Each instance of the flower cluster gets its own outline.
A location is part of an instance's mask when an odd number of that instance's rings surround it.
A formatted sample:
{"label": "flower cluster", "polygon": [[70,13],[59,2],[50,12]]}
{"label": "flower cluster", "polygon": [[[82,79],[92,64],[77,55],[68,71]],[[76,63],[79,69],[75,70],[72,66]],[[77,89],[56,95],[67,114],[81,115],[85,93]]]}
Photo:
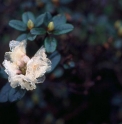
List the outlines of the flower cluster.
{"label": "flower cluster", "polygon": [[35,89],[36,87],[35,83],[41,83],[43,82],[45,78],[44,74],[51,69],[51,62],[46,56],[45,52],[45,48],[43,47],[41,47],[31,59],[26,55],[26,44],[27,44],[25,40],[20,42],[12,40],[9,45],[11,51],[5,53],[5,60],[3,62],[3,66],[5,67],[5,71],[8,75],[9,76],[8,79],[10,83],[11,87],[16,88],[14,87],[21,86],[22,89],[31,90]]}

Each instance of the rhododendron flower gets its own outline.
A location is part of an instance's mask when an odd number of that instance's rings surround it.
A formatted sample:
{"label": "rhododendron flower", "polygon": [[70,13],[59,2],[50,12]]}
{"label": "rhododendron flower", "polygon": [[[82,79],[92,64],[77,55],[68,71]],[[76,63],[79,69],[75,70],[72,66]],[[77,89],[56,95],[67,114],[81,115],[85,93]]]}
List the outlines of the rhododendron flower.
{"label": "rhododendron flower", "polygon": [[22,89],[31,90],[35,89],[36,87],[35,83],[43,83],[45,78],[44,73],[45,75],[45,72],[50,70],[51,68],[51,62],[46,56],[45,52],[45,48],[43,47],[41,47],[31,59],[26,55],[26,42],[25,40],[21,42],[12,40],[9,45],[11,51],[5,53],[5,60],[3,62],[3,66],[5,67],[5,71],[8,75],[9,76],[8,79],[10,83],[11,87],[16,88],[14,87],[21,86]]}

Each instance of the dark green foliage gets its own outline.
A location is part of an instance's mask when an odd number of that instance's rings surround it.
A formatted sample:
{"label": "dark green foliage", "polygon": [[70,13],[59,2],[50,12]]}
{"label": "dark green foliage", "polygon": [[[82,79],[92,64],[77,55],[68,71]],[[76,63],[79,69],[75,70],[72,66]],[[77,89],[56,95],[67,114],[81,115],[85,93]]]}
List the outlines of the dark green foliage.
{"label": "dark green foliage", "polygon": [[52,15],[48,12],[47,11],[44,15],[44,22],[45,26],[48,26],[48,24],[51,20],[52,22]]}
{"label": "dark green foliage", "polygon": [[[1,63],[3,60],[3,52],[8,52],[8,44],[11,39],[20,41],[24,39],[33,41],[27,43],[27,55],[31,58],[40,47],[44,46],[46,50],[48,58],[50,58],[52,65],[52,70],[46,74],[46,78],[44,82],[39,84],[34,91],[27,91],[27,94],[20,101],[13,103],[1,103],[0,116],[0,124],[5,124],[1,121],[3,116],[10,122],[10,118],[15,121],[17,115],[19,116],[18,120],[15,124],[31,123],[36,124],[76,124],[99,124],[108,123],[118,124],[122,123],[122,19],[121,15],[122,9],[122,0],[81,0],[30,0],[26,1],[14,0],[4,0],[0,3],[1,21],[0,39],[1,43]],[[6,24],[12,19],[18,19],[26,25],[26,30],[19,29],[19,31],[12,29]],[[23,90],[16,92],[16,90],[11,88],[11,101],[13,101],[17,98],[21,98],[24,94]],[[1,80],[1,87],[4,85],[8,78],[8,77],[3,68],[0,72]],[[35,24],[29,30],[27,23],[29,19]],[[15,106],[16,114],[13,109],[11,106],[11,112],[6,106],[6,104]],[[0,95],[0,98],[5,102],[8,100]],[[25,20],[21,19],[21,15],[24,16]],[[47,27],[51,24],[51,30]],[[8,117],[8,112],[11,113]],[[23,95],[17,96],[22,93]],[[52,27],[54,22],[54,28]],[[2,114],[1,108],[3,110]],[[73,24],[73,28],[71,24]]]}
{"label": "dark green foliage", "polygon": [[54,16],[52,20],[54,23],[55,28],[59,25],[65,24],[66,22],[66,17],[63,15],[56,15],[58,16]]}
{"label": "dark green foliage", "polygon": [[33,13],[31,12],[26,12],[22,14],[22,20],[26,25],[28,21],[28,20],[32,20],[34,24],[35,22],[35,18]]}
{"label": "dark green foliage", "polygon": [[38,35],[42,35],[46,34],[46,30],[43,28],[34,28],[31,30],[31,34]]}
{"label": "dark green foliage", "polygon": [[22,41],[23,39],[27,39],[27,34],[22,34],[18,36],[16,40],[18,41]]}
{"label": "dark green foliage", "polygon": [[45,16],[45,14],[42,14],[38,16],[35,21],[35,27],[38,27],[43,24]]}
{"label": "dark green foliage", "polygon": [[55,38],[51,37],[47,37],[44,42],[44,44],[45,48],[48,53],[51,53],[55,51],[57,46],[57,42]]}
{"label": "dark green foliage", "polygon": [[8,100],[9,90],[10,92],[11,87],[9,83],[6,83],[6,85],[4,85],[2,89],[0,91],[0,102],[7,102]]}
{"label": "dark green foliage", "polygon": [[37,35],[34,35],[30,33],[27,35],[27,39],[31,41],[35,40],[35,39]]}
{"label": "dark green foliage", "polygon": [[10,86],[10,83],[6,83],[5,87],[4,85],[3,87],[0,91],[0,102],[9,102],[7,101],[12,102],[20,100],[25,94],[26,92],[27,91],[20,88],[21,87],[13,88]]}
{"label": "dark green foliage", "polygon": [[70,24],[60,24],[62,25],[57,25],[59,26],[55,27],[55,31],[52,33],[55,35],[59,35],[67,33],[73,30],[74,27]]}
{"label": "dark green foliage", "polygon": [[11,88],[8,95],[8,101],[12,102],[20,100],[25,94],[26,92],[26,90],[22,89],[19,87],[15,88]]}
{"label": "dark green foliage", "polygon": [[3,78],[7,79],[8,77],[8,76],[4,70],[5,69],[1,67],[0,70],[0,77]]}
{"label": "dark green foliage", "polygon": [[52,72],[56,67],[60,61],[61,59],[61,55],[56,51],[49,56],[49,57],[52,63],[52,66],[50,71],[48,72]]}
{"label": "dark green foliage", "polygon": [[16,20],[11,20],[9,23],[10,26],[20,31],[26,31],[27,27],[26,28],[26,23],[25,25],[22,21]]}
{"label": "dark green foliage", "polygon": [[[23,40],[35,41],[36,37],[39,36],[43,36],[44,38],[44,46],[46,50],[46,52],[51,53],[50,57],[49,57],[52,63],[52,65],[51,70],[47,73],[50,73],[56,68],[59,63],[61,59],[61,56],[59,52],[57,51],[55,51],[57,46],[57,41],[54,36],[55,35],[59,35],[63,34],[68,33],[73,30],[74,27],[70,24],[67,24],[66,21],[66,16],[65,18],[64,14],[60,15],[57,15],[53,17],[52,16],[50,12],[46,12],[40,15],[35,18],[34,14],[33,13],[28,11],[22,14],[22,21],[18,20],[13,20],[9,21],[9,25],[13,28],[20,31],[22,31],[25,33],[20,34],[17,38],[16,40],[21,42]],[[0,102],[8,102],[6,101],[13,102],[19,100],[25,95],[25,90],[24,90],[19,87],[15,88],[12,88],[8,83],[1,89],[0,96]],[[55,70],[54,75],[57,77],[59,77],[63,75],[63,71],[60,67],[59,69]],[[2,72],[5,70],[1,70],[1,76],[4,78],[9,78]],[[65,3],[64,1],[61,2]]]}
{"label": "dark green foliage", "polygon": [[[38,36],[41,35],[47,35],[47,36],[48,37],[48,35],[60,35],[63,34],[68,33],[74,29],[73,25],[69,24],[66,23],[66,17],[63,15],[57,15],[53,17],[52,16],[49,12],[44,12],[46,13],[39,15],[36,19],[33,13],[31,12],[26,12],[22,14],[22,21],[16,20],[11,20],[9,23],[10,26],[20,31],[24,31],[26,32],[18,36],[16,40],[21,41],[25,39],[25,40],[34,41],[36,38],[38,34]],[[48,38],[45,37],[46,38],[44,42],[46,49],[46,51],[50,53],[55,51],[56,47],[57,47],[57,43],[55,39],[53,38]],[[50,28],[48,31],[48,25],[51,21],[54,25],[52,26],[55,28],[50,31]],[[28,29],[29,27],[27,26],[30,24],[28,24],[30,20],[32,21],[30,25],[30,28],[32,29]],[[29,30],[29,34],[28,31],[28,30]],[[31,27],[32,25],[32,28]]]}

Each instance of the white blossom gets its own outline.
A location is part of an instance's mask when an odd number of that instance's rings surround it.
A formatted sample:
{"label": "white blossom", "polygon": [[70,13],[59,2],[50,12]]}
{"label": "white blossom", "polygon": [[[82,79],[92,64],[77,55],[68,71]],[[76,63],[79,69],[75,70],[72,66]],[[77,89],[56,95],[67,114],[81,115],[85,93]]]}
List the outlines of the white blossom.
{"label": "white blossom", "polygon": [[45,79],[45,78],[44,74],[51,69],[51,62],[47,57],[45,53],[45,48],[43,47],[41,47],[31,59],[26,55],[26,42],[25,40],[20,42],[12,40],[11,42],[10,40],[9,46],[11,51],[5,53],[5,60],[3,62],[3,66],[5,67],[5,71],[8,75],[8,79],[10,83],[11,87],[16,88],[14,87],[21,86],[22,89],[31,90],[35,89],[36,87],[35,83],[43,83]]}

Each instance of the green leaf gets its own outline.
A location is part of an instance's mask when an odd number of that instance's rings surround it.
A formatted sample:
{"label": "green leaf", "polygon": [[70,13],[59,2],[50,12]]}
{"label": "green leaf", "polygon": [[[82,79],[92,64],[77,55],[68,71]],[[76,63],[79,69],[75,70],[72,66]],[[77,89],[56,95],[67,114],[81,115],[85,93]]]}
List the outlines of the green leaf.
{"label": "green leaf", "polygon": [[55,51],[57,46],[57,42],[55,38],[51,37],[47,37],[44,42],[44,46],[45,46],[47,52],[50,53],[54,52]]}
{"label": "green leaf", "polygon": [[52,65],[51,69],[48,73],[52,72],[56,67],[60,61],[61,59],[61,55],[56,51],[49,56],[50,61],[51,59]]}
{"label": "green leaf", "polygon": [[23,21],[26,25],[29,20],[30,19],[34,24],[35,22],[35,18],[33,14],[34,13],[29,12],[25,12],[24,14],[23,12],[22,19]]}
{"label": "green leaf", "polygon": [[18,36],[16,40],[19,41],[26,40],[27,38],[27,34],[22,34]]}
{"label": "green leaf", "polygon": [[67,33],[73,30],[74,29],[73,25],[69,24],[64,24],[62,25],[57,25],[59,26],[55,27],[55,31],[52,33],[55,35],[59,35]]}
{"label": "green leaf", "polygon": [[0,102],[7,102],[8,101],[13,102],[19,100],[25,95],[26,91],[26,90],[21,89],[20,87],[14,88],[11,87],[9,82],[7,83],[5,84],[7,85],[4,85],[0,92]]}
{"label": "green leaf", "polygon": [[9,92],[8,100],[11,102],[17,101],[21,99],[25,94],[26,92],[26,90],[22,89],[19,87],[15,88],[12,88]]}
{"label": "green leaf", "polygon": [[8,83],[6,83],[3,87],[0,92],[0,102],[7,102],[8,100],[8,96],[9,92],[12,88],[10,85],[9,81]]}
{"label": "green leaf", "polygon": [[54,16],[52,20],[53,20],[54,26],[55,27],[59,26],[57,25],[61,25],[65,23],[66,23],[66,17],[63,15],[56,15],[58,16]]}
{"label": "green leaf", "polygon": [[45,16],[45,14],[42,14],[38,16],[35,21],[35,27],[37,27],[43,24]]}
{"label": "green leaf", "polygon": [[42,35],[46,33],[46,30],[43,28],[33,28],[30,32],[32,33],[30,34],[38,35]]}
{"label": "green leaf", "polygon": [[9,25],[14,28],[20,31],[26,31],[27,27],[22,21],[16,20],[11,20],[10,22],[9,20]]}
{"label": "green leaf", "polygon": [[29,33],[27,36],[27,39],[31,41],[35,40],[35,39],[37,35],[34,35]]}
{"label": "green leaf", "polygon": [[51,20],[52,22],[52,15],[48,12],[47,11],[44,15],[44,23],[47,27],[49,23]]}

